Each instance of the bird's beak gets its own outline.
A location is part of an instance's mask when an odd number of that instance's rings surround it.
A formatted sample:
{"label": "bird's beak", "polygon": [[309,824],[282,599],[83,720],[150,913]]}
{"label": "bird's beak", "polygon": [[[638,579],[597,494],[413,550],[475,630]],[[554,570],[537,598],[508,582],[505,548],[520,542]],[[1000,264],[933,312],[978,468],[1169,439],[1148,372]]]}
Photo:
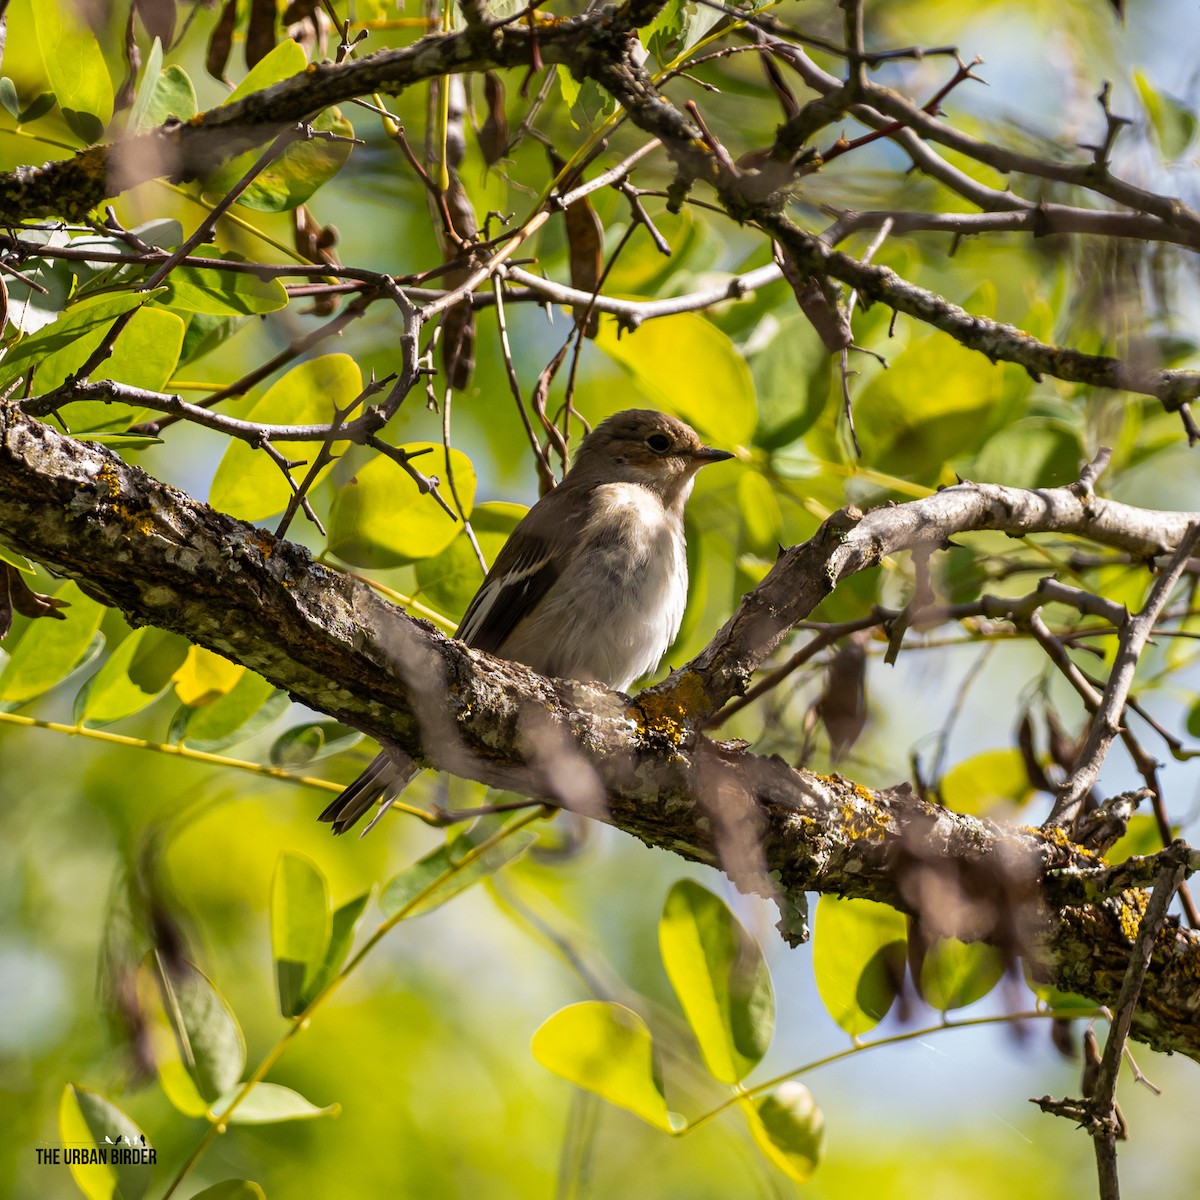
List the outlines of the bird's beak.
{"label": "bird's beak", "polygon": [[701,465],[727,460],[735,457],[734,453],[705,446],[702,446],[690,452],[690,456]]}

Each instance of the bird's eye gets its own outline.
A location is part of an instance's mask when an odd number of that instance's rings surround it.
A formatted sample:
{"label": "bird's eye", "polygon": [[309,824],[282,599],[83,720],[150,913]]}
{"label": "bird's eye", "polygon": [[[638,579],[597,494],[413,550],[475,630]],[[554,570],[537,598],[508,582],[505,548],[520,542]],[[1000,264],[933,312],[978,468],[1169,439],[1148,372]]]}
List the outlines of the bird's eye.
{"label": "bird's eye", "polygon": [[660,433],[652,435],[646,439],[646,445],[655,452],[661,454],[666,452],[670,448],[671,442],[669,437]]}

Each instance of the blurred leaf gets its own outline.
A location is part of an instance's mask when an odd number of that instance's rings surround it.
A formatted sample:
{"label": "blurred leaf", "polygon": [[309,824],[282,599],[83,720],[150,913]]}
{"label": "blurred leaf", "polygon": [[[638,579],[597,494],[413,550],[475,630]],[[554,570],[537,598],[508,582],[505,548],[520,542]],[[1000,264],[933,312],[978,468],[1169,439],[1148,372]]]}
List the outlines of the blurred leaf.
{"label": "blurred leaf", "polygon": [[547,1019],[534,1034],[531,1047],[534,1058],[546,1069],[630,1112],[657,1129],[670,1133],[683,1125],[678,1117],[668,1112],[658,1071],[654,1062],[651,1034],[643,1020],[632,1010],[612,1002],[588,1001],[564,1007]]}
{"label": "blurred leaf", "polygon": [[721,899],[691,880],[680,880],[669,891],[659,926],[660,948],[666,972],[711,1073],[724,1083],[736,1083],[745,1077],[762,1058],[770,1044],[774,1025],[774,1001],[769,972],[757,942],[748,934]]}
{"label": "blurred leaf", "polygon": [[225,81],[225,70],[231,50],[237,14],[237,0],[226,0],[211,34],[206,53],[205,68],[214,79]]}
{"label": "blurred leaf", "polygon": [[[618,337],[617,323],[610,318],[603,319],[595,344],[626,371],[635,387],[650,407],[668,411],[693,425],[711,443],[726,450],[750,443],[758,416],[753,379],[744,360],[726,334],[698,314],[687,313],[646,321],[636,332]],[[627,407],[625,396],[621,396],[621,407]]]}
{"label": "blurred leaf", "polygon": [[170,45],[175,32],[175,0],[133,0],[133,6],[140,17],[147,34],[163,45]]}
{"label": "blurred leaf", "polygon": [[1139,70],[1133,70],[1133,80],[1164,158],[1168,162],[1173,162],[1184,154],[1195,138],[1197,127],[1197,114],[1188,104],[1153,86],[1146,74]]}
{"label": "blurred leaf", "polygon": [[[259,315],[285,308],[288,302],[286,289],[278,279],[263,279],[253,273],[187,265],[181,265],[174,268],[166,281],[162,303],[167,307],[193,313],[220,316]],[[234,256],[211,246],[201,246],[196,251],[197,256],[216,257],[234,261]]]}
{"label": "blurred leaf", "polygon": [[20,572],[32,575],[36,573],[31,560],[0,543],[0,561],[8,564]]}
{"label": "blurred leaf", "polygon": [[31,6],[38,45],[47,75],[65,119],[75,133],[86,142],[98,141],[113,112],[114,95],[111,81],[99,42],[90,30],[83,26],[78,8],[69,0],[34,0]]}
{"label": "blurred leaf", "polygon": [[171,968],[159,957],[157,977],[165,1010],[175,1036],[181,1060],[201,1096],[211,1104],[238,1084],[246,1063],[246,1048],[241,1029],[231,1009],[209,979],[190,963],[183,961]]}
{"label": "blurred leaf", "polygon": [[981,815],[998,805],[1007,804],[1019,807],[1032,797],[1033,791],[1019,750],[1014,747],[981,752],[955,765],[943,778],[939,789],[943,803],[952,810],[970,815]]}
{"label": "blurred leaf", "polygon": [[104,606],[86,596],[73,581],[66,581],[55,591],[54,599],[70,606],[66,621],[38,620],[28,625],[15,645],[5,645],[11,655],[0,675],[0,703],[10,706],[29,700],[44,693],[65,678],[88,658],[97,637]]}
{"label": "blurred leaf", "polygon": [[1125,833],[1104,856],[1111,866],[1124,862],[1130,857],[1153,854],[1163,849],[1163,839],[1156,819],[1149,815],[1133,815],[1128,824]]}
{"label": "blurred leaf", "polygon": [[323,962],[330,935],[330,903],[327,882],[318,868],[307,858],[285,851],[280,857],[274,877],[271,900],[271,940],[281,1014],[291,1019],[303,1010],[305,989],[316,976]]}
{"label": "blurred leaf", "polygon": [[273,765],[293,769],[340,752],[356,744],[363,736],[360,731],[331,720],[322,720],[289,727],[275,741],[271,748],[269,757]]}
{"label": "blurred leaf", "polygon": [[279,717],[290,703],[286,694],[255,673],[247,670],[239,679],[231,691],[203,708],[182,707],[174,719],[169,737],[169,741],[182,741],[193,748],[207,752],[216,752],[247,739]]}
{"label": "blurred leaf", "polygon": [[285,79],[303,72],[308,65],[307,58],[302,47],[296,42],[289,38],[282,41],[252,67],[245,77],[222,103],[227,105],[255,92],[269,87]]}
{"label": "blurred leaf", "polygon": [[[229,1125],[256,1125],[317,1118],[328,1115],[337,1115],[340,1111],[340,1104],[319,1107],[314,1105],[298,1093],[286,1087],[268,1082],[258,1082],[228,1118]],[[239,1089],[235,1088],[215,1101],[210,1107],[210,1118],[215,1120],[233,1099]]]}
{"label": "blurred leaf", "polygon": [[266,1200],[264,1190],[256,1183],[245,1180],[226,1180],[210,1186],[193,1195],[192,1200]]}
{"label": "blurred leaf", "polygon": [[934,1008],[942,1012],[965,1007],[988,994],[1004,975],[1005,966],[1003,957],[997,948],[983,943],[965,943],[953,938],[936,940],[925,952],[920,971],[920,990],[927,1002]]}
{"label": "blurred leaf", "polygon": [[779,552],[783,521],[778,500],[771,484],[763,475],[751,468],[740,472],[737,484],[737,496],[746,546],[751,552],[768,557],[773,557]]}
{"label": "blurred leaf", "polygon": [[[418,585],[416,596],[432,607],[456,620],[460,619],[483,580],[483,572],[465,531],[460,531],[441,553],[417,562],[415,570]],[[523,505],[499,502],[488,502],[475,506],[470,515],[472,527],[486,562],[491,565],[516,526],[529,510]]]}
{"label": "blurred leaf", "polygon": [[161,39],[155,36],[143,67],[141,81],[136,90],[127,120],[127,133],[139,133],[150,125],[143,120],[151,97],[160,80],[163,56],[163,45]]}
{"label": "blurred leaf", "polygon": [[150,293],[103,295],[82,300],[60,315],[52,322],[20,341],[0,362],[0,389],[4,388],[36,367],[35,383],[37,395],[52,390],[81,368],[101,342],[117,317],[141,305],[152,296],[158,294],[158,290]]}
{"label": "blurred leaf", "polygon": [[[130,1118],[103,1095],[69,1083],[64,1089],[59,1103],[58,1122],[59,1138],[65,1148],[89,1149],[97,1145],[101,1147],[117,1143],[140,1149],[146,1143],[142,1132]],[[72,1164],[68,1167],[76,1184],[90,1200],[138,1200],[148,1191],[154,1168],[148,1164]]]}
{"label": "blurred leaf", "polygon": [[201,646],[191,645],[182,665],[171,675],[181,702],[192,707],[202,707],[212,703],[232,690],[246,671],[245,667]]}
{"label": "blurred leaf", "polygon": [[750,364],[758,398],[759,420],[754,443],[768,449],[776,449],[793,442],[809,429],[821,414],[829,395],[832,359],[812,325],[803,314],[797,313],[779,321],[778,330],[765,347],[753,355]]}
{"label": "blurred leaf", "polygon": [[751,1104],[746,1102],[743,1106],[754,1141],[766,1157],[795,1181],[803,1183],[813,1174],[823,1157],[825,1138],[824,1116],[808,1089],[797,1081],[786,1081]]}
{"label": "blurred leaf", "polygon": [[982,355],[945,341],[939,333],[917,340],[890,360],[890,369],[877,373],[854,400],[854,415],[865,464],[910,481],[933,482],[939,479],[948,460],[969,455],[981,448],[991,431],[1003,418],[996,405],[1003,377]]}
{"label": "blurred leaf", "polygon": [[[265,212],[278,212],[291,210],[306,202],[313,194],[339,171],[348,158],[353,147],[351,142],[314,139],[293,143],[261,171],[239,197],[237,203],[248,209]],[[227,161],[204,181],[204,191],[224,195],[256,164],[263,152],[260,147]],[[310,122],[312,130],[347,138],[354,137],[353,127],[337,108],[328,108]]]}
{"label": "blurred leaf", "polygon": [[1025,488],[1063,486],[1077,479],[1084,457],[1077,433],[1066,425],[1039,417],[1031,417],[1007,426],[989,439],[980,451],[969,473],[972,480]]}
{"label": "blurred leaf", "polygon": [[[74,275],[69,262],[62,260],[48,260],[43,262],[29,261],[22,267],[22,271],[30,280],[46,290],[46,295],[27,284],[14,278],[7,282],[9,299],[8,321],[12,328],[26,334],[31,334],[56,320],[65,307],[74,285]],[[36,246],[65,246],[71,239],[63,230],[22,230],[21,240]]]}
{"label": "blurred leaf", "polygon": [[[459,864],[500,827],[497,821],[484,819],[468,830],[451,838],[445,846],[439,847],[400,872],[389,882],[380,900],[380,908],[385,918],[392,917],[412,902],[439,877]],[[489,849],[452,875],[434,891],[416,903],[405,919],[431,912],[484,878],[496,872],[525,853],[536,839],[536,834],[527,829],[521,829]]]}
{"label": "blurred leaf", "polygon": [[275,44],[275,27],[277,16],[276,0],[249,0],[249,14],[246,33],[245,52],[247,65],[253,67],[270,53]]}
{"label": "blurred leaf", "polygon": [[[334,419],[337,409],[344,409],[362,393],[362,374],[350,355],[326,354],[299,364],[275,382],[246,415],[246,419],[259,424],[328,424]],[[284,511],[293,492],[279,468],[266,454],[241,441],[231,440],[217,468],[209,494],[209,504],[244,520],[256,521]],[[309,457],[317,453],[318,442],[303,445],[294,457]],[[299,483],[309,470],[305,464],[292,470],[292,477]],[[334,468],[332,461],[317,476],[318,483]],[[340,454],[347,443],[340,441],[333,442],[334,455]]]}
{"label": "blurred leaf", "polygon": [[11,78],[5,76],[0,78],[0,104],[14,119],[18,118],[20,110],[19,99],[15,84]]}
{"label": "blurred leaf", "polygon": [[851,1037],[857,1037],[873,1028],[885,1016],[899,992],[905,964],[907,933],[903,915],[878,902],[822,895],[817,905],[813,955],[813,966],[819,994],[831,1016]]}
{"label": "blurred leaf", "polygon": [[100,724],[111,723],[132,715],[152,703],[165,688],[167,680],[154,690],[145,690],[129,676],[135,656],[148,638],[154,639],[158,632],[147,627],[134,631],[120,643],[100,670],[89,682],[82,717],[82,721]]}
{"label": "blurred leaf", "polygon": [[332,917],[330,936],[323,960],[317,973],[300,996],[305,1007],[328,985],[341,969],[349,954],[358,922],[371,898],[369,891],[349,901],[335,910]]}
{"label": "blurred leaf", "polygon": [[[449,517],[431,495],[423,494],[400,466],[381,454],[366,464],[349,483],[339,489],[333,502],[328,523],[330,551],[345,562],[358,566],[381,568],[402,565],[438,554],[451,543],[463,522]],[[415,463],[426,476],[436,475],[441,481],[440,494],[449,498],[445,450],[440,443],[408,443],[399,448],[409,452],[432,449]],[[476,474],[470,461],[461,451],[451,448],[450,454],[457,490],[467,516],[471,516],[476,487]]]}

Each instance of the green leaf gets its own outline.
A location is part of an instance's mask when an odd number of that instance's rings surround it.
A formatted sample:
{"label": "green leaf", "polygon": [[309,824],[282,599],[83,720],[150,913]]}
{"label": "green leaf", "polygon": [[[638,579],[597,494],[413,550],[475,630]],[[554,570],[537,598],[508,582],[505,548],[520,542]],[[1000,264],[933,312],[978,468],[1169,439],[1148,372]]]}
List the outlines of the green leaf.
{"label": "green leaf", "polygon": [[[114,1143],[139,1149],[146,1143],[142,1132],[130,1118],[103,1095],[69,1083],[64,1089],[59,1103],[58,1120],[59,1137],[64,1148],[85,1150],[97,1147],[110,1153]],[[153,1171],[150,1164],[73,1163],[68,1167],[76,1184],[89,1200],[139,1200],[148,1190]]]}
{"label": "green leaf", "polygon": [[[447,547],[436,555],[418,561],[415,570],[418,586],[415,596],[431,607],[457,620],[461,617],[483,580],[483,573],[469,538],[464,531],[456,535]],[[489,502],[475,506],[470,517],[473,530],[486,562],[491,565],[516,526],[529,509],[522,505],[498,502]]]}
{"label": "green leaf", "polygon": [[1141,70],[1134,70],[1133,75],[1134,82],[1165,160],[1171,162],[1182,156],[1195,138],[1197,127],[1197,114],[1189,105],[1163,91],[1154,88],[1147,76]]}
{"label": "green leaf", "polygon": [[150,126],[144,119],[151,97],[158,85],[161,73],[163,56],[163,46],[160,38],[155,36],[144,63],[141,80],[137,87],[127,120],[127,133],[132,134],[140,132]]}
{"label": "green leaf", "polygon": [[226,1180],[210,1186],[193,1195],[192,1200],[266,1200],[264,1190],[256,1183],[245,1180]]}
{"label": "green leaf", "polygon": [[[66,304],[74,286],[73,264],[63,260],[30,260],[21,269],[30,281],[45,289],[44,294],[28,284],[14,278],[7,282],[9,301],[7,318],[10,326],[24,334],[31,334],[57,320]],[[67,245],[71,239],[63,230],[22,230],[21,241],[32,245],[57,247]]]}
{"label": "green leaf", "polygon": [[172,676],[179,699],[187,706],[202,707],[212,703],[231,692],[246,671],[245,667],[201,646],[191,645],[184,661]]}
{"label": "green leaf", "polygon": [[669,891],[659,926],[659,943],[665,969],[699,1045],[708,1070],[720,1081],[733,1084],[744,1078],[762,1058],[770,1044],[774,1023],[774,1001],[769,972],[757,942],[748,934],[721,899],[692,880],[680,880]]}
{"label": "green leaf", "polygon": [[1115,865],[1126,861],[1130,856],[1153,854],[1163,848],[1162,836],[1155,818],[1148,815],[1134,815],[1130,820],[1123,835],[1104,856],[1110,865]]}
{"label": "green leaf", "polygon": [[[318,1107],[293,1090],[271,1082],[258,1082],[241,1102],[227,1120],[230,1125],[255,1125],[316,1118],[341,1113],[340,1105],[334,1104],[324,1107]],[[210,1119],[216,1120],[240,1090],[236,1088],[215,1101],[210,1108]]]}
{"label": "green leaf", "polygon": [[315,978],[323,963],[330,936],[330,903],[327,883],[322,873],[308,858],[285,851],[281,856],[274,877],[271,902],[271,943],[282,1015],[289,1018],[303,1011],[305,990]]}
{"label": "green leaf", "polygon": [[173,63],[160,71],[156,66],[152,72],[149,62],[129,119],[129,131],[137,133],[158,127],[171,118],[187,121],[197,114],[197,100],[194,86],[187,72],[180,66]]}
{"label": "green leaf", "polygon": [[753,1103],[743,1105],[754,1140],[766,1157],[797,1182],[803,1183],[812,1175],[823,1157],[825,1138],[824,1117],[807,1088],[797,1081],[787,1081]]}
{"label": "green leaf", "polygon": [[[330,551],[345,562],[359,566],[382,568],[403,565],[438,554],[448,546],[463,526],[461,520],[451,519],[431,495],[421,493],[416,484],[396,463],[381,455],[366,464],[349,483],[338,490],[333,502],[328,523]],[[440,478],[440,495],[450,498],[445,448],[439,443],[409,443],[400,448],[411,453],[431,449],[416,462],[423,474]],[[460,451],[452,448],[449,453],[459,497],[467,517],[471,516],[477,480],[470,460]]]}
{"label": "green leaf", "polygon": [[225,344],[249,319],[245,317],[218,316],[213,314],[196,312],[191,314],[187,324],[180,360],[180,365],[185,365]]}
{"label": "green leaf", "polygon": [[976,453],[998,421],[997,410],[1003,376],[981,355],[946,341],[939,333],[917,341],[890,360],[890,368],[875,375],[855,399],[854,413],[864,464],[908,480],[930,482],[940,480],[948,460]]}
{"label": "green leaf", "polygon": [[[745,361],[727,335],[698,314],[686,313],[645,322],[636,332],[619,337],[616,321],[604,317],[594,344],[622,367],[648,406],[669,412],[692,424],[705,438],[723,450],[750,444],[757,420],[757,406],[753,379]],[[621,394],[618,407],[628,407],[629,396]]]}
{"label": "green leaf", "polygon": [[751,552],[772,560],[779,552],[782,536],[783,520],[778,500],[771,484],[762,474],[753,470],[745,470],[740,473],[737,484],[738,507],[741,514],[745,548]]}
{"label": "green leaf", "polygon": [[872,1029],[886,1015],[898,993],[906,960],[906,926],[903,916],[886,906],[872,901],[843,899],[823,894],[818,901],[812,963],[819,993],[832,1018],[854,1038]]}
{"label": "green leaf", "polygon": [[150,293],[94,296],[80,301],[50,323],[19,342],[0,362],[0,390],[36,367],[35,383],[39,394],[54,389],[80,369],[100,343],[117,317],[142,305],[151,296],[159,293]]}
{"label": "green leaf", "polygon": [[920,990],[927,1002],[934,1008],[943,1012],[968,1006],[989,993],[1004,975],[1005,966],[1003,957],[997,948],[983,943],[965,943],[953,938],[935,940],[925,953],[920,970]]}
{"label": "green leaf", "polygon": [[246,76],[222,103],[227,105],[255,92],[269,87],[281,81],[304,71],[309,65],[304,51],[298,43],[289,38],[280,42],[251,69]]}
{"label": "green leaf", "polygon": [[587,1001],[565,1007],[548,1018],[532,1036],[532,1056],[546,1069],[630,1112],[657,1129],[670,1133],[682,1127],[683,1121],[667,1109],[660,1078],[654,1061],[651,1034],[644,1021],[634,1011],[613,1002]]}
{"label": "green leaf", "polygon": [[388,919],[416,900],[406,919],[431,912],[476,883],[523,855],[537,838],[528,828],[510,835],[458,870],[434,891],[417,902],[417,897],[439,877],[465,861],[468,856],[500,827],[498,822],[484,819],[468,830],[451,838],[446,845],[431,852],[397,874],[386,887],[380,901],[381,912]]}
{"label": "green leaf", "polygon": [[20,103],[16,87],[12,79],[7,76],[0,78],[0,103],[15,120],[19,117],[20,109]]}
{"label": "green leaf", "polygon": [[[146,306],[136,312],[117,338],[110,356],[102,367],[106,379],[153,391],[162,391],[178,365],[186,325],[178,315],[161,308]],[[147,410],[125,404],[87,401],[68,406],[61,411],[70,431],[77,435],[124,429],[142,419]]]}
{"label": "green leaf", "polygon": [[1000,805],[1021,806],[1031,798],[1034,790],[1030,784],[1023,760],[1018,750],[1012,747],[981,752],[955,765],[943,778],[940,789],[941,798],[949,809],[970,815],[981,815]]}
{"label": "green leaf", "polygon": [[112,84],[98,39],[82,22],[78,8],[69,0],[35,0],[31,5],[37,41],[48,78],[64,116],[74,132],[86,142],[96,142],[102,135],[104,126],[112,116],[114,96]]}
{"label": "green leaf", "polygon": [[273,765],[293,769],[348,749],[362,739],[362,733],[337,721],[323,720],[292,726],[281,733],[272,746],[269,757]]}
{"label": "green leaf", "polygon": [[[328,354],[301,363],[279,379],[255,404],[245,418],[259,424],[323,424],[333,421],[336,409],[347,407],[362,391],[362,374],[353,359],[344,354]],[[293,493],[276,464],[266,454],[241,441],[231,440],[215,472],[208,503],[244,520],[256,521],[283,511]],[[295,457],[315,455],[319,443],[307,443]],[[291,476],[298,482],[305,477],[308,466],[295,467]],[[333,453],[340,454],[347,444],[343,441],[333,442]],[[319,483],[333,467],[332,461],[317,475]]]}
{"label": "green leaf", "polygon": [[750,364],[758,398],[759,420],[754,443],[767,449],[777,449],[795,441],[811,427],[822,413],[830,391],[831,357],[813,326],[803,314],[797,313],[783,319],[774,337],[752,357]]}
{"label": "green leaf", "polygon": [[23,573],[32,575],[36,573],[34,566],[29,559],[0,543],[0,561],[8,564]]}
{"label": "green leaf", "polygon": [[[315,139],[292,144],[258,174],[248,187],[239,195],[237,203],[254,211],[278,212],[291,210],[306,202],[313,194],[339,171],[348,158],[353,147],[351,142]],[[252,168],[262,155],[261,147],[227,161],[204,182],[204,192],[224,195]],[[310,123],[313,130],[346,138],[354,137],[353,127],[337,108],[329,108]]]}
{"label": "green leaf", "polygon": [[[162,306],[181,311],[224,317],[258,315],[283,309],[288,303],[287,291],[278,279],[263,279],[253,273],[186,265],[180,265],[173,269],[165,284]],[[198,256],[220,257],[229,261],[236,261],[237,256],[213,246],[202,246],[195,251]]]}
{"label": "green leaf", "polygon": [[209,705],[199,709],[183,706],[173,721],[169,741],[184,741],[188,746],[207,752],[216,752],[247,739],[279,717],[290,704],[287,695],[254,672],[246,671],[231,691]]}
{"label": "green leaf", "polygon": [[148,628],[135,630],[123,640],[89,684],[82,715],[83,722],[103,724],[120,720],[142,710],[155,700],[165,688],[168,681],[164,679],[157,688],[145,689],[130,676],[135,658],[146,642],[160,638],[158,631]]}
{"label": "green leaf", "polygon": [[1076,432],[1067,425],[1040,417],[1030,417],[1008,426],[989,439],[977,456],[969,475],[972,480],[1025,488],[1062,486],[1077,479],[1084,455]]}
{"label": "green leaf", "polygon": [[171,969],[159,959],[157,977],[165,1011],[175,1037],[180,1060],[201,1097],[210,1103],[234,1088],[240,1079],[246,1063],[245,1041],[236,1018],[226,1002],[208,978],[190,963],[184,962]]}
{"label": "green leaf", "polygon": [[52,594],[70,606],[66,611],[66,619],[61,621],[37,620],[30,623],[14,646],[8,646],[10,657],[0,676],[0,702],[9,706],[27,701],[48,691],[83,663],[92,649],[104,611],[104,606],[86,596],[73,581],[67,581]]}
{"label": "green leaf", "polygon": [[349,954],[357,925],[371,897],[370,891],[350,900],[335,910],[332,917],[330,937],[323,961],[318,972],[300,997],[306,1007],[329,984],[342,967]]}

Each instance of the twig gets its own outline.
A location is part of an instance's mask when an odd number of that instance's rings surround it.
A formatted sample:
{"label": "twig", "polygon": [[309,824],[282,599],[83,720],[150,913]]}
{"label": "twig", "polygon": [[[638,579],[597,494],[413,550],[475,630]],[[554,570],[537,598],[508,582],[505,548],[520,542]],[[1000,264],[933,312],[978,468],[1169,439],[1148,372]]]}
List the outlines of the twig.
{"label": "twig", "polygon": [[1088,736],[1077,763],[1055,802],[1046,826],[1070,826],[1078,816],[1084,798],[1092,789],[1112,742],[1120,731],[1123,709],[1141,653],[1172,591],[1187,567],[1188,560],[1200,537],[1200,522],[1189,525],[1170,560],[1155,581],[1142,611],[1128,620],[1121,631],[1117,653],[1101,702],[1090,724]]}

